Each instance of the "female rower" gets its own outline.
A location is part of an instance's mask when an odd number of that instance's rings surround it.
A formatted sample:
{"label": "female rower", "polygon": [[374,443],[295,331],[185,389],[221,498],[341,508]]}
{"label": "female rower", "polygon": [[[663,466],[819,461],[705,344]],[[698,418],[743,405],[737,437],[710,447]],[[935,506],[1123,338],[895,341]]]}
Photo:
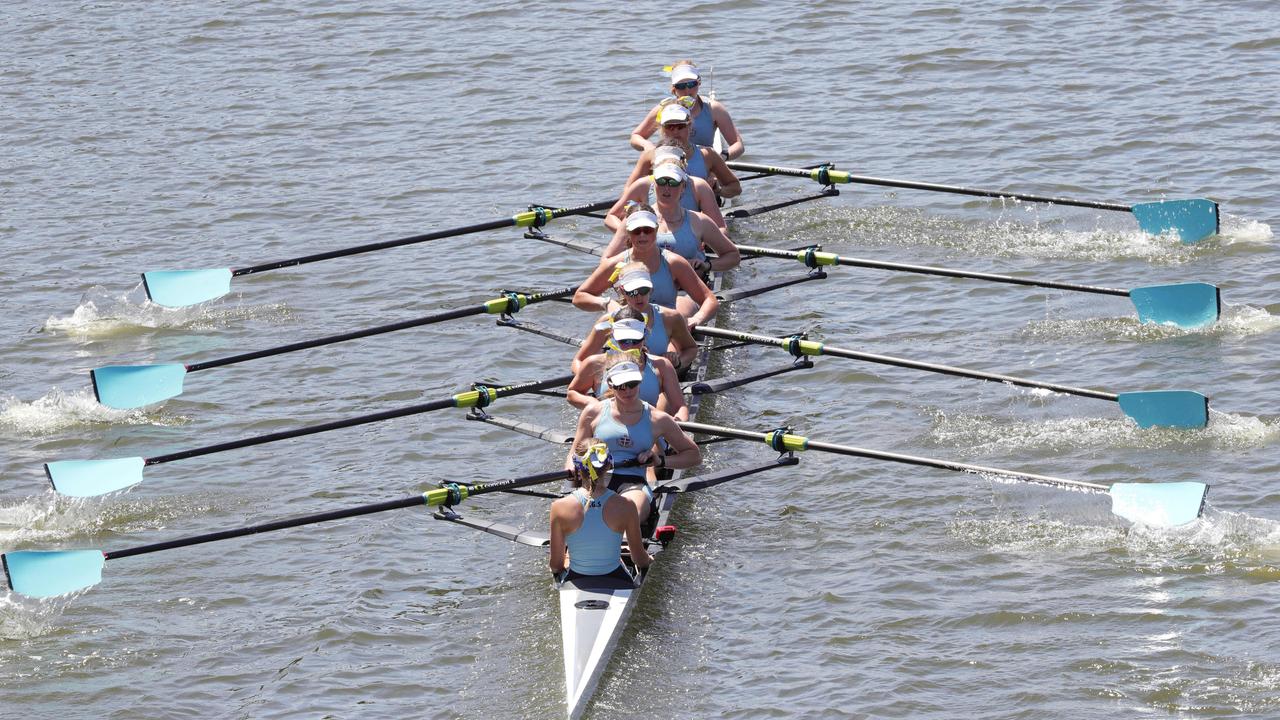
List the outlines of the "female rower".
{"label": "female rower", "polygon": [[[671,74],[671,91],[675,98],[689,103],[693,128],[692,139],[694,143],[709,147],[713,145],[715,129],[719,129],[727,145],[725,159],[734,159],[742,155],[745,148],[742,140],[728,112],[720,102],[699,95],[700,73],[691,60],[681,60],[674,64]],[[648,138],[652,136],[656,129],[659,105],[650,111],[633,131],[630,140],[631,146],[637,150],[643,151],[651,148],[652,144]]]}
{"label": "female rower", "polygon": [[[608,390],[606,399],[588,404],[580,414],[574,440],[575,447],[588,438],[598,438],[606,443],[615,463],[614,475],[609,487],[633,504],[640,519],[648,519],[652,498],[652,492],[644,465],[651,463],[657,468],[679,469],[693,467],[701,462],[700,451],[691,438],[682,431],[670,415],[643,402],[639,395],[644,375],[629,354],[616,353],[605,361],[605,380]],[[661,439],[667,443],[667,453],[655,452],[655,445]],[[635,460],[639,464],[622,468],[623,462]],[[571,468],[572,457],[566,459],[566,469]]]}
{"label": "female rower", "polygon": [[[656,214],[659,218],[658,243],[660,247],[673,251],[688,260],[698,274],[704,278],[713,270],[727,270],[736,267],[740,261],[739,250],[729,239],[722,228],[703,213],[687,209],[681,205],[680,198],[688,192],[689,176],[675,163],[665,162],[655,166],[652,176],[656,200]],[[616,233],[604,252],[605,256],[621,252],[624,241],[622,233]],[[713,251],[717,257],[713,260],[708,260],[705,249]]]}
{"label": "female rower", "polygon": [[650,299],[653,285],[649,272],[642,262],[631,262],[621,267],[614,287],[623,306],[601,317],[584,340],[571,365],[572,372],[577,373],[583,361],[601,352],[609,341],[613,321],[626,309],[634,310],[644,317],[647,329],[645,348],[649,354],[665,356],[680,373],[691,364],[698,351],[696,340],[691,335],[686,319],[675,310],[653,304]]}
{"label": "female rower", "polygon": [[675,369],[667,358],[645,352],[645,342],[649,333],[645,315],[625,306],[614,314],[609,345],[600,352],[587,356],[575,371],[575,376],[568,386],[567,401],[580,410],[606,394],[608,388],[604,380],[604,366],[609,356],[620,352],[631,356],[643,375],[638,394],[642,401],[682,421],[688,420],[688,411]]}
{"label": "female rower", "polygon": [[[573,304],[580,309],[605,313],[611,309],[610,302],[602,295],[618,277],[622,266],[634,261],[643,263],[650,274],[653,287],[650,301],[664,307],[673,307],[686,317],[690,329],[711,319],[718,310],[718,301],[710,289],[698,276],[688,261],[676,254],[659,248],[656,241],[657,217],[648,205],[638,204],[630,207],[625,223],[628,250],[620,254],[604,257],[596,269],[579,287],[573,298]],[[684,291],[688,297],[677,297],[678,291]]]}
{"label": "female rower", "polygon": [[620,559],[621,538],[625,535],[632,561],[639,570],[646,567],[653,561],[643,545],[639,520],[632,506],[608,487],[614,467],[606,443],[596,438],[590,438],[574,448],[571,464],[577,488],[569,495],[553,501],[550,512],[550,570],[559,579],[570,580],[582,576],[615,576],[624,581],[633,581]]}
{"label": "female rower", "polygon": [[[681,207],[703,213],[722,229],[727,227],[711,185],[703,178],[690,175],[680,194]],[[660,183],[655,182],[654,174],[650,174],[639,178],[629,185],[615,204],[605,216],[604,225],[620,234],[625,207],[631,202],[649,202],[652,206],[656,201],[656,189]],[[659,146],[655,149],[652,164],[655,170],[668,162],[674,163],[687,172],[684,150],[676,144]]]}
{"label": "female rower", "polygon": [[[673,144],[684,151],[687,163],[686,172],[693,176],[703,178],[709,182],[720,196],[727,198],[738,196],[741,191],[741,184],[722,158],[712,148],[692,143],[690,139],[691,117],[688,109],[679,104],[671,103],[662,106],[658,112],[657,119],[662,138],[658,145]],[[633,170],[624,187],[628,187],[640,177],[652,174],[656,147],[644,150],[639,157]]]}

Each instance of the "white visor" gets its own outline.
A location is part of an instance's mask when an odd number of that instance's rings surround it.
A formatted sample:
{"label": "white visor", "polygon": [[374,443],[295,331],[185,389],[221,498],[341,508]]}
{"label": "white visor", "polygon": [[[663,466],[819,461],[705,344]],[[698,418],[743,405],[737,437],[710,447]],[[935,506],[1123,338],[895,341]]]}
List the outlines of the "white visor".
{"label": "white visor", "polygon": [[690,80],[700,80],[700,75],[696,67],[686,64],[675,66],[671,73],[671,83],[674,84]]}
{"label": "white visor", "polygon": [[641,227],[650,227],[656,229],[658,226],[658,220],[654,213],[647,211],[636,211],[627,216],[625,224],[625,229],[629,232]]}
{"label": "white visor", "polygon": [[687,173],[677,165],[670,163],[656,166],[653,171],[653,176],[655,179],[660,178],[667,178],[674,179],[681,183],[685,183],[688,178]]}
{"label": "white visor", "polygon": [[641,268],[637,268],[622,275],[614,285],[625,291],[633,291],[639,288],[644,287],[653,288],[650,272]]}
{"label": "white visor", "polygon": [[691,115],[688,109],[679,104],[672,103],[663,106],[658,115],[657,120],[660,125],[664,125],[672,123],[687,123],[691,121]]}
{"label": "white visor", "polygon": [[631,382],[642,382],[643,376],[638,365],[633,362],[621,362],[611,367],[606,374],[606,382],[612,387],[625,384]]}
{"label": "white visor", "polygon": [[644,340],[647,329],[643,321],[635,319],[624,319],[614,321],[612,328],[612,337],[615,342]]}
{"label": "white visor", "polygon": [[683,149],[675,146],[660,146],[655,148],[652,162],[655,166],[666,162],[677,161],[682,164],[685,162],[685,153]]}

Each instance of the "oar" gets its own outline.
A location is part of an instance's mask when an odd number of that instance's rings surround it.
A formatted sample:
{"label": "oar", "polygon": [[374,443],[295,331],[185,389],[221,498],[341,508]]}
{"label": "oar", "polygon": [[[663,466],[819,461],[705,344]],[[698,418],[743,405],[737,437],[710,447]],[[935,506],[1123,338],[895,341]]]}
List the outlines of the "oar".
{"label": "oar", "polygon": [[1139,287],[1129,290],[960,270],[940,267],[905,264],[845,257],[813,248],[797,251],[742,245],[737,245],[744,258],[749,255],[796,260],[812,268],[830,265],[859,267],[933,275],[974,279],[994,282],[1116,296],[1127,297],[1133,302],[1141,322],[1169,323],[1188,329],[1207,327],[1219,319],[1221,302],[1219,288],[1210,284],[1197,282]]}
{"label": "oar", "polygon": [[545,380],[501,387],[476,386],[471,390],[442,399],[392,410],[246,438],[147,458],[132,457],[96,460],[66,460],[47,463],[45,469],[55,491],[65,495],[81,497],[99,496],[142,482],[144,467],[356,426],[451,408],[485,407],[499,398],[537,392],[550,388],[567,385],[575,376],[567,375]]}
{"label": "oar", "polygon": [[570,296],[576,291],[575,287],[530,294],[512,293],[475,305],[395,323],[192,364],[173,363],[105,366],[90,371],[95,397],[102,404],[114,408],[131,409],[159,402],[182,394],[184,377],[189,373],[351,340],[483,314],[513,314],[527,305]]}
{"label": "oar", "polygon": [[27,596],[44,598],[67,594],[98,584],[106,561],[250,535],[421,505],[435,506],[456,504],[469,497],[564,479],[572,475],[562,470],[507,480],[471,485],[447,483],[421,494],[395,500],[320,513],[112,551],[93,549],[57,551],[19,551],[6,553],[1,556],[10,589]]}
{"label": "oar", "polygon": [[1179,200],[1168,200],[1127,205],[1107,202],[1053,197],[875,177],[855,175],[823,166],[814,169],[786,168],[732,161],[727,163],[731,169],[767,174],[806,177],[825,185],[855,183],[996,198],[1011,198],[1025,201],[1132,213],[1144,232],[1156,235],[1173,230],[1184,243],[1193,243],[1219,232],[1219,208],[1216,202],[1203,198]]}
{"label": "oar", "polygon": [[1133,523],[1156,527],[1172,527],[1190,523],[1200,516],[1208,488],[1206,484],[1194,482],[1152,483],[1116,483],[1107,485],[935,459],[860,448],[812,440],[806,437],[792,434],[786,429],[761,432],[690,422],[678,422],[688,432],[763,442],[779,452],[813,450],[958,471],[998,475],[1012,480],[1066,489],[1109,494],[1112,500],[1112,513]]}
{"label": "oar", "polygon": [[1208,399],[1202,394],[1191,391],[1143,391],[1118,394],[956,367],[827,346],[820,342],[804,340],[799,337],[774,337],[713,327],[698,327],[693,330],[694,335],[770,345],[785,349],[796,357],[824,355],[921,370],[944,374],[1043,389],[1084,397],[1117,402],[1124,413],[1142,427],[1204,428],[1208,421]]}
{"label": "oar", "polygon": [[217,269],[151,271],[142,273],[145,289],[152,302],[169,307],[183,307],[215,299],[230,292],[230,280],[234,277],[391,248],[508,227],[541,227],[554,218],[583,214],[610,207],[616,202],[616,198],[575,207],[551,209],[536,207],[507,218],[466,226],[282,260],[236,269],[223,268]]}

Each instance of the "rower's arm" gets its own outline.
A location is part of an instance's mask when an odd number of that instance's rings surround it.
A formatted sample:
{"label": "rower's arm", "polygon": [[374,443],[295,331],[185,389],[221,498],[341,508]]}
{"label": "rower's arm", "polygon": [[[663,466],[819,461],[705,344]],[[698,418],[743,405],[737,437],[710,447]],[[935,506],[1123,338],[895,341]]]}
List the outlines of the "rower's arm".
{"label": "rower's arm", "polygon": [[681,429],[670,415],[658,411],[651,414],[652,421],[657,434],[667,441],[668,451],[663,460],[658,461],[659,465],[674,469],[686,469],[696,466],[702,462],[699,449],[690,436]]}
{"label": "rower's arm", "polygon": [[709,173],[716,178],[719,194],[726,199],[738,196],[741,192],[741,184],[737,177],[727,165],[724,159],[712,149],[708,149],[704,154]]}
{"label": "rower's arm", "polygon": [[587,280],[583,282],[573,296],[573,305],[580,309],[595,312],[607,312],[609,308],[609,300],[603,296],[610,286],[610,278],[616,268],[617,262],[615,257],[606,256]]}
{"label": "rower's arm", "polygon": [[630,137],[630,145],[635,149],[642,152],[653,148],[654,144],[649,139],[657,130],[656,117],[660,106],[656,106],[648,112],[646,116],[633,130]]}
{"label": "rower's arm", "polygon": [[596,363],[588,361],[583,363],[576,372],[575,376],[568,386],[566,396],[568,403],[581,410],[596,400],[594,392],[597,386],[596,381],[597,373]]}
{"label": "rower's arm", "polygon": [[700,217],[696,215],[699,225],[698,232],[699,238],[705,246],[715,253],[716,257],[709,259],[712,270],[728,270],[737,267],[741,260],[739,251],[736,245],[730,241],[723,229],[704,216]]}
{"label": "rower's arm", "polygon": [[652,173],[652,161],[653,151],[652,148],[642,152],[638,158],[629,177],[624,185],[624,191],[632,186],[639,178]]}
{"label": "rower's arm", "polygon": [[628,501],[616,497],[611,499],[611,505],[615,500],[621,503],[627,503],[626,507],[620,509],[618,514],[624,518],[626,523],[624,533],[628,546],[629,553],[633,563],[638,568],[645,568],[651,564],[652,558],[648,553],[644,546],[641,534],[639,517]]}
{"label": "rower's arm", "polygon": [[669,339],[669,345],[675,347],[678,358],[678,368],[686,368],[690,366],[698,353],[698,345],[691,333],[686,319],[676,311],[663,312],[663,320],[666,325]]}
{"label": "rower's arm", "polygon": [[565,536],[559,510],[562,503],[558,500],[552,503],[550,511],[550,546],[549,565],[551,572],[558,575],[566,570],[568,565],[566,549]]}
{"label": "rower's arm", "polygon": [[668,264],[677,288],[684,290],[692,301],[699,306],[698,311],[688,318],[687,323],[690,328],[695,327],[708,321],[713,318],[718,310],[719,302],[708,286],[698,276],[687,260],[673,254],[668,254]]}
{"label": "rower's arm", "polygon": [[698,207],[698,211],[704,214],[718,226],[723,229],[727,227],[726,223],[715,197],[715,192],[707,182],[701,178],[689,177]]}
{"label": "rower's arm", "polygon": [[609,330],[601,328],[601,323],[607,321],[607,316],[601,318],[582,342],[571,364],[571,372],[577,374],[590,357],[599,353],[604,346]]}
{"label": "rower's arm", "polygon": [[727,110],[720,102],[713,100],[710,103],[714,125],[719,129],[727,144],[726,153],[729,160],[735,159],[741,156],[746,149],[742,139]]}
{"label": "rower's arm", "polygon": [[593,432],[592,425],[600,407],[600,403],[592,403],[582,410],[579,417],[574,439],[569,448],[565,458],[564,470],[574,472],[573,456],[576,448],[585,440],[591,437]]}
{"label": "rower's arm", "polygon": [[[648,182],[641,178],[629,184],[615,204],[607,212],[603,222],[607,228],[616,232],[624,227],[625,212],[628,202],[644,200],[648,190]],[[604,253],[607,255],[614,254],[618,251]]]}
{"label": "rower's arm", "polygon": [[665,357],[652,360],[655,367],[658,371],[661,385],[657,408],[681,421],[688,421],[689,411],[684,399],[684,395],[674,368],[669,360]]}

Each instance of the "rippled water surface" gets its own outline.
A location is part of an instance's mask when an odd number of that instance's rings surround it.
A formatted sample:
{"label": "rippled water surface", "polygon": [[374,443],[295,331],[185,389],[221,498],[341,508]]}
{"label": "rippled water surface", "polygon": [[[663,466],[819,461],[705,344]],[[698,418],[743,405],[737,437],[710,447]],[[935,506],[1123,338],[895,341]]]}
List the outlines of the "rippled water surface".
{"label": "rippled water surface", "polygon": [[[719,2],[669,5],[318,2],[9,4],[2,46],[0,172],[0,549],[120,548],[409,495],[441,481],[497,479],[554,468],[559,447],[442,412],[152,466],[132,491],[94,500],[60,499],[47,489],[45,461],[157,455],[450,396],[476,381],[519,382],[565,373],[570,349],[473,318],[189,374],[182,397],[138,411],[109,410],[95,403],[87,371],[104,364],[202,361],[479,303],[504,288],[559,288],[582,280],[592,259],[507,229],[236,278],[227,298],[175,311],[147,304],[137,273],[151,269],[236,267],[507,217],[531,204],[578,205],[616,195],[634,157],[625,137],[665,88],[660,66],[689,55],[707,69],[748,144],[744,160],[796,167],[828,161],[861,174],[1125,203],[1203,196],[1222,202],[1222,234],[1195,246],[1139,233],[1131,215],[868,186],[734,223],[735,240],[787,248],[817,242],[839,254],[1121,288],[1199,280],[1222,288],[1223,320],[1202,332],[1139,324],[1127,299],[852,268],[724,307],[723,325],[777,335],[806,331],[832,345],[1110,391],[1192,388],[1211,396],[1212,422],[1204,431],[1140,430],[1108,402],[834,359],[708,399],[703,420],[767,430],[787,423],[817,439],[1110,484],[1131,479],[1210,482],[1204,517],[1175,531],[1131,527],[1110,513],[1108,497],[810,452],[793,474],[762,474],[682,501],[679,537],[653,575],[589,717],[940,718],[1274,717],[1280,715],[1280,400],[1280,284],[1276,248],[1280,14],[1271,3],[988,3],[980,5]],[[421,508],[110,561],[98,587],[46,602],[0,593],[0,718],[562,717],[560,629],[543,553],[431,519]],[[467,503],[464,513],[535,529],[545,524],[545,500],[489,496]],[[501,400],[492,412],[567,429],[575,416],[553,397]],[[798,197],[818,188],[794,177],[747,182],[739,208]],[[788,362],[778,349],[744,348],[718,354],[713,376]],[[543,303],[521,314],[569,334],[584,334],[591,318],[561,303]],[[729,279],[737,286],[803,274],[800,264],[749,261]],[[768,448],[721,443],[706,450],[708,469],[768,459]],[[603,243],[597,219],[569,217],[547,228],[555,237]]]}

